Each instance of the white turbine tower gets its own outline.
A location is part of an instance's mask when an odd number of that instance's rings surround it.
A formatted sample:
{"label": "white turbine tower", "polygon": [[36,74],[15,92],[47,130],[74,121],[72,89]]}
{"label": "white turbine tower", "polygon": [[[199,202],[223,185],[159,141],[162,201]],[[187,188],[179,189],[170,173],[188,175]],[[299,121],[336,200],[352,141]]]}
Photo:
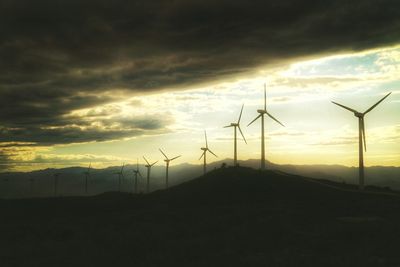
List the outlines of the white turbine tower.
{"label": "white turbine tower", "polygon": [[165,159],[164,161],[166,162],[166,189],[168,189],[169,185],[169,179],[168,181],[169,177],[169,165],[171,161],[176,159],[182,156],[180,155],[173,158],[169,159],[164,152],[160,149],[159,149],[162,154],[164,155]]}
{"label": "white turbine tower", "polygon": [[233,123],[232,123],[229,125],[223,127],[226,128],[233,127],[234,129],[234,166],[237,166],[237,129],[239,129],[240,133],[242,136],[245,143],[247,144],[247,142],[240,127],[240,122],[243,110],[244,104],[243,104],[241,109],[239,117],[237,122]]}
{"label": "white turbine tower", "polygon": [[134,188],[134,193],[137,194],[138,190],[137,191],[138,187],[138,176],[142,177],[142,176],[139,169],[138,158],[137,160],[137,164],[136,169],[133,170],[134,176],[134,186],[135,190]]}
{"label": "white turbine tower", "polygon": [[146,162],[148,164],[144,166],[147,168],[147,179],[146,192],[149,193],[150,191],[150,177],[151,167],[159,161],[153,162],[155,163],[150,164],[144,156],[143,157]]}
{"label": "white turbine tower", "polygon": [[261,169],[264,170],[265,168],[265,145],[264,126],[264,115],[267,115],[272,119],[284,127],[284,125],[269,113],[267,112],[266,107],[266,84],[264,84],[264,109],[258,109],[257,111],[259,114],[256,118],[247,125],[248,126],[252,124],[254,122],[259,118],[261,117]]}
{"label": "white turbine tower", "polygon": [[121,186],[122,178],[124,177],[123,174],[123,170],[125,166],[125,164],[123,163],[121,168],[119,172],[113,173],[116,175],[118,175],[118,192],[122,191],[121,190]]}
{"label": "white turbine tower", "polygon": [[85,175],[85,194],[89,193],[88,192],[88,181],[90,177],[91,163],[90,163],[87,169],[83,174]]}
{"label": "white turbine tower", "polygon": [[354,113],[354,116],[358,118],[359,130],[359,189],[362,190],[364,189],[364,172],[363,151],[363,145],[366,152],[366,144],[365,129],[364,116],[369,112],[372,110],[386,98],[392,93],[390,92],[380,100],[364,112],[362,113],[341,104],[332,101],[332,103],[337,105]]}
{"label": "white turbine tower", "polygon": [[206,157],[207,151],[214,155],[215,157],[219,157],[216,154],[211,151],[208,147],[207,136],[206,131],[204,131],[205,135],[206,146],[205,147],[201,147],[201,150],[203,150],[203,152],[200,158],[199,157],[199,161],[202,157],[204,157],[203,170],[204,175],[206,172]]}

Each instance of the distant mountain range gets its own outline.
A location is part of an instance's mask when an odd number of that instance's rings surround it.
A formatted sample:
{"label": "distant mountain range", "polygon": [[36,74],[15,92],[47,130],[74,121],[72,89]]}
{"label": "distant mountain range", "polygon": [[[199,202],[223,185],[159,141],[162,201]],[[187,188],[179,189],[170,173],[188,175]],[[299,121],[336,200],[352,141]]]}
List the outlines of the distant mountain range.
{"label": "distant mountain range", "polygon": [[[55,195],[55,183],[53,175],[60,172],[57,185],[57,196],[84,195],[84,186],[85,178],[84,173],[87,169],[83,167],[70,167],[61,169],[48,169],[23,173],[19,172],[0,173],[0,198],[46,197]],[[351,184],[356,184],[358,181],[358,168],[339,165],[281,165],[267,162],[267,168],[318,179],[322,179]],[[91,176],[89,182],[89,195],[98,194],[109,191],[118,191],[118,177],[115,173],[120,170],[121,166],[115,166],[102,169],[91,169]],[[366,184],[384,187],[389,187],[395,190],[400,190],[400,167],[392,167],[375,166],[366,168]],[[197,165],[185,163],[178,165],[172,165],[170,168],[170,180],[169,182],[171,186],[193,179],[202,175],[202,165]],[[151,173],[150,186],[152,191],[163,189],[165,184],[165,167],[161,165],[152,167]],[[137,166],[133,165],[127,165],[124,169],[124,178],[122,181],[122,191],[127,192],[133,192],[133,169]],[[142,175],[139,179],[139,192],[144,192],[146,183],[146,169],[143,164],[139,166]],[[208,164],[208,170],[219,168],[224,165],[228,166],[232,164],[232,159],[226,159]],[[258,169],[260,165],[259,160],[251,159],[244,161],[239,161],[240,166],[243,166]]]}

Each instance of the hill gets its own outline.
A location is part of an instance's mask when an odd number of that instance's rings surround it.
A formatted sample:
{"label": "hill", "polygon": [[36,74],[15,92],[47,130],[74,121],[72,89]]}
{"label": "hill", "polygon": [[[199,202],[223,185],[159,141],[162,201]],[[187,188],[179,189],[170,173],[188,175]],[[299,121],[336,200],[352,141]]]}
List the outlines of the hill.
{"label": "hill", "polygon": [[107,193],[91,197],[73,197],[7,200],[0,201],[1,218],[0,229],[0,266],[227,266],[400,266],[398,247],[400,239],[400,196],[394,192],[371,188],[368,192],[358,193],[354,186],[315,180],[274,171],[260,171],[248,168],[220,168],[206,175],[169,189],[157,191],[151,194],[136,196],[118,193]]}
{"label": "hill", "polygon": [[[87,168],[77,167],[70,167],[61,169],[48,169],[24,173],[18,172],[0,173],[0,198],[50,197],[54,195],[54,173],[61,173],[58,183],[57,196],[72,196],[85,195],[84,187],[85,181],[84,173]],[[337,165],[281,165],[267,162],[267,167],[272,170],[278,170],[288,173],[320,179],[325,179],[341,183],[354,184],[358,183],[358,169],[353,167],[349,167]],[[121,169],[121,166],[114,166],[103,169],[92,169],[89,181],[89,195],[94,195],[106,192],[118,190],[118,177],[114,174]],[[400,190],[400,167],[386,167],[374,166],[366,168],[366,184],[382,187],[389,187],[396,190]],[[176,185],[189,180],[199,177],[202,173],[202,166],[189,164],[172,165],[170,168],[170,185]],[[150,187],[151,191],[156,191],[165,187],[165,166],[161,165],[155,165],[152,169],[152,173],[150,181]],[[132,192],[133,188],[133,169],[137,167],[134,165],[126,165],[124,171],[124,178],[122,181],[122,192]],[[212,170],[220,168],[223,164],[227,165],[232,164],[232,159],[226,159],[208,164],[208,170]],[[139,177],[138,186],[140,191],[145,191],[146,184],[145,169],[143,165],[139,165],[139,169],[141,170],[143,177]],[[259,160],[251,160],[239,161],[240,166],[249,167],[258,169],[260,164]],[[33,184],[29,179],[34,179]]]}

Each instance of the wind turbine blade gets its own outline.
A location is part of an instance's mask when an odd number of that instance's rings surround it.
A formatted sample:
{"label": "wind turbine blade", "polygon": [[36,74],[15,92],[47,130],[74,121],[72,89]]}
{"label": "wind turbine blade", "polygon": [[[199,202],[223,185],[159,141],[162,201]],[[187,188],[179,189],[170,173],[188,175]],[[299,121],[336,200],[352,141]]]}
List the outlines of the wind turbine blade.
{"label": "wind turbine blade", "polygon": [[216,157],[219,157],[209,149],[207,150]]}
{"label": "wind turbine blade", "polygon": [[284,127],[285,127],[282,123],[270,114],[267,112],[266,114],[271,118]]}
{"label": "wind turbine blade", "polygon": [[263,115],[261,114],[257,116],[254,120],[250,122],[247,126],[249,126],[259,118]]}
{"label": "wind turbine blade", "polygon": [[364,146],[364,150],[367,151],[366,148],[366,140],[365,129],[364,118],[361,119],[361,122],[362,126],[361,124],[362,137]]}
{"label": "wind turbine blade", "polygon": [[205,135],[206,147],[208,148],[207,136],[206,131],[204,131]]}
{"label": "wind turbine blade", "polygon": [[205,151],[201,154],[201,158],[200,156],[199,160],[204,156],[205,152]]}
{"label": "wind turbine blade", "polygon": [[155,162],[150,165],[151,166],[155,165],[158,161]]}
{"label": "wind turbine blade", "polygon": [[368,109],[368,110],[363,113],[364,115],[371,111],[373,109],[386,98],[391,94],[391,92],[389,93],[375,104]]}
{"label": "wind turbine blade", "polygon": [[243,138],[243,139],[247,145],[247,142],[241,129],[239,125],[238,128]]}
{"label": "wind turbine blade", "polygon": [[227,125],[227,126],[222,127],[225,128],[234,127],[231,125]]}
{"label": "wind turbine blade", "polygon": [[244,106],[244,105],[243,103],[241,110],[237,123],[239,124],[241,119],[242,114]]}
{"label": "wind turbine blade", "polygon": [[332,103],[337,105],[354,113],[359,113],[355,110],[340,104],[333,101],[331,101]]}
{"label": "wind turbine blade", "polygon": [[149,166],[150,164],[144,156],[143,157],[144,159]]}
{"label": "wind turbine blade", "polygon": [[159,148],[160,151],[164,156],[168,161],[168,158],[164,152],[160,149]]}
{"label": "wind turbine blade", "polygon": [[182,156],[180,155],[175,157],[169,160],[171,160],[171,161],[180,157]]}
{"label": "wind turbine blade", "polygon": [[122,173],[123,170],[125,166],[124,162],[123,164],[120,172]]}
{"label": "wind turbine blade", "polygon": [[140,172],[140,170],[138,173],[141,178],[143,178],[143,177]]}
{"label": "wind turbine blade", "polygon": [[138,158],[137,161],[137,171],[139,169],[138,164]]}
{"label": "wind turbine blade", "polygon": [[266,82],[264,85],[264,110],[266,110]]}

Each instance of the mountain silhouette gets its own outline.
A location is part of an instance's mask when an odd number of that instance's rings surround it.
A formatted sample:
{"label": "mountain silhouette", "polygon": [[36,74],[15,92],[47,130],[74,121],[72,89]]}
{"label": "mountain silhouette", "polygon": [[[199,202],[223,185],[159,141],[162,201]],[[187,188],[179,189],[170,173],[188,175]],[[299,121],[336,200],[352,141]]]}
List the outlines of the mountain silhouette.
{"label": "mountain silhouette", "polygon": [[166,190],[158,190],[149,194],[140,195],[112,192],[90,197],[70,197],[6,200],[0,200],[1,220],[0,258],[3,266],[220,266],[399,266],[398,246],[400,239],[400,195],[392,190],[375,187],[367,187],[365,192],[356,191],[358,186],[288,174],[280,171],[263,171],[242,167],[223,167]]}
{"label": "mountain silhouette", "polygon": [[[53,173],[60,173],[58,188],[58,196],[70,196],[85,195],[85,178],[84,173],[88,167],[70,167],[61,169],[48,169],[23,173],[19,172],[0,173],[0,198],[16,198],[45,197],[54,196],[54,182]],[[354,167],[349,167],[338,165],[281,165],[266,161],[266,165],[268,169],[282,171],[288,173],[320,179],[330,180],[336,182],[350,184],[358,184],[358,169]],[[118,191],[118,178],[114,173],[119,172],[122,166],[114,166],[103,169],[91,169],[91,174],[88,185],[88,195],[94,195],[112,191]],[[366,168],[365,176],[367,185],[372,185],[382,187],[388,187],[395,190],[400,190],[400,167],[371,166]],[[170,166],[170,184],[173,186],[200,176],[203,172],[201,165],[197,165],[185,163]],[[165,166],[161,165],[156,165],[152,167],[150,191],[155,191],[165,188]],[[126,165],[124,169],[124,178],[122,181],[122,192],[133,192],[134,187],[133,180],[134,175],[132,170],[136,169],[136,164]],[[144,177],[138,179],[139,192],[146,192],[146,171],[143,165],[138,165]],[[233,159],[226,159],[214,162],[208,164],[208,170],[212,170],[220,168],[222,164],[233,165]],[[257,169],[260,167],[260,160],[249,159],[251,160],[238,161],[240,166],[251,167]],[[33,178],[34,180],[33,185],[29,180]]]}

